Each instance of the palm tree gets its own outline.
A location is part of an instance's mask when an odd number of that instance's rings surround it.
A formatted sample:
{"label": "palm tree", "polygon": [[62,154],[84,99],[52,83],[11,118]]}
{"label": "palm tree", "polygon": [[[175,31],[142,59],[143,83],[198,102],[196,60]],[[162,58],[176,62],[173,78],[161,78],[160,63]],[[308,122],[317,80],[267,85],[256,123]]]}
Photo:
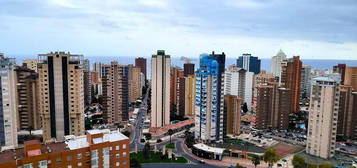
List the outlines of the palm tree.
{"label": "palm tree", "polygon": [[280,160],[280,156],[277,153],[275,149],[269,149],[264,153],[263,158],[263,159],[267,164],[268,162],[269,167],[272,167],[274,164],[275,163],[279,161]]}
{"label": "palm tree", "polygon": [[252,164],[254,164],[255,168],[257,167],[257,164],[258,166],[261,162],[259,161],[261,161],[261,157],[257,155],[253,155],[251,159]]}
{"label": "palm tree", "polygon": [[172,129],[170,129],[169,128],[168,133],[170,136],[170,144],[171,142],[171,137],[173,134],[174,133]]}

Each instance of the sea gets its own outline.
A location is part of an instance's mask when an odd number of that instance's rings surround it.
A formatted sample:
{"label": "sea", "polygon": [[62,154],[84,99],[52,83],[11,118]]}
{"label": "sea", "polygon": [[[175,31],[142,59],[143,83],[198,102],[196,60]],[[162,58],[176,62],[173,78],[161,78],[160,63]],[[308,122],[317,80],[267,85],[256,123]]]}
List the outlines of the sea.
{"label": "sea", "polygon": [[[357,58],[356,56],[356,60],[343,60],[321,59],[302,59],[303,64],[310,65],[313,69],[320,70],[330,70],[332,69],[334,65],[341,64],[345,64],[348,66],[357,66]],[[84,59],[89,59],[91,66],[95,62],[109,63],[112,61],[116,61],[120,64],[125,65],[131,64],[135,64],[135,58],[137,57],[123,56],[84,56]],[[265,72],[270,72],[271,59],[267,58],[262,58],[261,61],[261,69],[267,71]],[[184,62],[186,61],[179,57],[173,57],[172,56],[171,61],[172,66],[181,67],[183,67]],[[12,58],[16,59],[17,64],[22,64],[23,60],[28,58],[33,59],[37,59],[37,56],[13,56]],[[236,59],[238,58],[226,58],[226,67],[227,67],[232,64],[236,64]],[[196,69],[199,65],[199,59],[198,57],[196,58],[189,58],[190,62],[195,64]],[[143,58],[147,58],[147,72],[150,72],[150,57],[145,57]],[[12,56],[10,54],[9,57],[11,57]]]}

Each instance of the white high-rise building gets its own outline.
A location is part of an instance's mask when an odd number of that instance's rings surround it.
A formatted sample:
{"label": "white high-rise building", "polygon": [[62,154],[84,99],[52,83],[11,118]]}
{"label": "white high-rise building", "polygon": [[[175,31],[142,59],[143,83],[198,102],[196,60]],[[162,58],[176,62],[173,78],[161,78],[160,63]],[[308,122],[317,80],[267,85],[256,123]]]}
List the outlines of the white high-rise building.
{"label": "white high-rise building", "polygon": [[339,101],[340,95],[339,84],[341,80],[340,74],[332,74],[326,77],[317,77],[312,80],[312,93],[310,98],[308,134],[307,136],[306,153],[323,158],[328,158],[333,157],[335,153],[335,149],[337,128],[337,123],[339,107]]}
{"label": "white high-rise building", "polygon": [[273,56],[271,60],[271,70],[272,74],[276,77],[279,77],[280,79],[281,71],[281,62],[286,59],[286,54],[281,50],[280,49],[276,56]]}
{"label": "white high-rise building", "polygon": [[152,79],[151,86],[151,127],[163,127],[170,124],[170,73],[171,63],[170,56],[165,54],[165,50],[158,50],[156,55],[152,55],[151,64],[151,75]]}
{"label": "white high-rise building", "polygon": [[17,136],[17,121],[18,109],[16,104],[17,98],[16,83],[16,74],[14,70],[15,63],[15,59],[5,58],[1,52],[0,55],[0,88],[1,86],[0,93],[0,117],[1,115],[0,122],[0,144],[1,150],[6,149],[11,149],[17,147],[18,143]]}
{"label": "white high-rise building", "polygon": [[253,80],[254,74],[253,72],[249,72],[244,69],[239,68],[235,65],[231,65],[225,72],[225,77],[224,82],[225,80],[224,89],[224,95],[233,95],[238,96],[238,97],[243,99],[243,102],[247,103],[248,110],[251,110],[253,91]]}

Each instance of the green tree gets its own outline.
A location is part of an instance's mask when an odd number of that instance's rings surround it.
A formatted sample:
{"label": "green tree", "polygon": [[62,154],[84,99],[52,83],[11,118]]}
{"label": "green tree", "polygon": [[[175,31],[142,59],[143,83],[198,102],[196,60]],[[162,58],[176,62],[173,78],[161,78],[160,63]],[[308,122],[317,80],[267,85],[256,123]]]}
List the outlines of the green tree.
{"label": "green tree", "polygon": [[245,103],[242,105],[242,109],[244,113],[248,112],[248,108],[247,103]]}
{"label": "green tree", "polygon": [[130,132],[126,130],[127,131],[122,132],[125,136],[130,137],[131,132],[130,134]]}
{"label": "green tree", "polygon": [[318,168],[318,166],[319,165],[310,163],[306,166],[309,168]]}
{"label": "green tree", "polygon": [[187,135],[185,132],[186,137],[185,135],[185,144],[188,146],[186,147],[192,148],[195,142],[194,137],[192,133],[188,132]]}
{"label": "green tree", "polygon": [[294,155],[292,162],[292,163],[294,167],[295,168],[304,168],[306,167],[306,163],[304,158],[302,156],[298,155]]}
{"label": "green tree", "polygon": [[171,137],[173,134],[174,133],[172,129],[170,129],[169,128],[168,133],[170,136],[170,144],[171,142]]}
{"label": "green tree", "polygon": [[141,163],[135,158],[131,158],[130,161],[130,168],[141,168]]}
{"label": "green tree", "polygon": [[147,142],[144,146],[142,153],[143,153],[143,158],[146,160],[150,158],[150,144]]}
{"label": "green tree", "polygon": [[251,158],[251,161],[252,163],[255,167],[256,168],[256,166],[260,164],[261,162],[261,157],[257,155],[253,155]]}
{"label": "green tree", "polygon": [[238,162],[236,165],[236,168],[243,168],[245,167],[241,166]]}
{"label": "green tree", "polygon": [[269,149],[264,153],[263,158],[263,159],[267,164],[268,162],[269,167],[271,167],[277,162],[280,160],[280,156],[277,153],[275,149]]}
{"label": "green tree", "polygon": [[335,167],[331,164],[326,162],[325,163],[321,163],[319,166],[319,168],[331,168]]}

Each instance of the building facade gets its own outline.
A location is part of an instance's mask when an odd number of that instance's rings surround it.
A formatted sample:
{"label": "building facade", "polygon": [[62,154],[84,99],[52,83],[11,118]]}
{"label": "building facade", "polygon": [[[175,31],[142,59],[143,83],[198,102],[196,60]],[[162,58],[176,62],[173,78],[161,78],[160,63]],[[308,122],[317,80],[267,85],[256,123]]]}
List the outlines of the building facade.
{"label": "building facade", "polygon": [[195,64],[191,63],[184,63],[184,76],[186,77],[190,75],[194,75],[195,71],[194,66],[195,68]]}
{"label": "building facade", "polygon": [[36,72],[37,72],[37,68],[38,60],[34,59],[25,59],[23,62],[27,68],[28,68]]}
{"label": "building facade", "polygon": [[292,101],[291,112],[298,112],[300,109],[300,97],[301,79],[301,75],[302,63],[299,56],[293,56],[295,57],[283,61],[281,65],[282,65],[280,83],[281,87],[287,88],[291,89],[292,93]]}
{"label": "building facade", "polygon": [[311,89],[311,66],[307,65],[303,65],[302,67],[301,74],[301,88],[300,95],[301,93],[301,98],[308,98],[310,97]]}
{"label": "building facade", "polygon": [[63,52],[52,52],[47,54],[40,54],[38,67],[39,79],[38,90],[39,88],[39,114],[40,126],[43,131],[44,140],[48,140],[54,138],[60,141],[64,140],[64,135],[75,135],[79,136],[84,134],[84,114],[83,71],[81,62],[83,55],[75,55]]}
{"label": "building facade", "polygon": [[152,77],[151,86],[151,127],[163,127],[166,125],[170,124],[170,78],[171,60],[169,55],[166,55],[164,50],[158,50],[156,55],[152,55],[151,64],[151,79]]}
{"label": "building facade", "polygon": [[279,77],[280,79],[281,71],[281,64],[286,58],[286,54],[281,50],[280,49],[276,56],[273,56],[271,60],[271,72],[275,77]]}
{"label": "building facade", "polygon": [[17,136],[17,117],[18,113],[17,102],[16,74],[14,70],[15,63],[15,59],[5,57],[4,54],[0,53],[0,144],[1,150],[7,149],[11,149],[17,147],[18,143]]}
{"label": "building facade", "polygon": [[306,147],[306,153],[326,159],[335,156],[335,151],[337,128],[337,123],[339,108],[339,104],[340,92],[339,87],[341,79],[339,74],[333,74],[327,77],[317,77],[312,80],[312,92],[310,100],[308,128],[307,140]]}
{"label": "building facade", "polygon": [[17,94],[18,116],[18,129],[21,130],[39,129],[38,104],[38,97],[39,95],[37,87],[38,87],[38,75],[34,70],[30,69],[25,66],[19,66],[14,70],[16,71],[17,83]]}
{"label": "building facade", "polygon": [[184,73],[181,68],[175,67],[171,67],[170,74],[170,109],[171,113],[175,113],[177,116],[179,111],[178,108],[178,107],[179,101],[178,103],[179,91],[179,82],[180,78],[184,77]]}
{"label": "building facade", "polygon": [[279,87],[277,83],[267,83],[269,84],[261,85],[257,86],[257,96],[256,119],[256,128],[261,129],[265,129],[272,128],[282,130],[287,130],[289,123],[289,118],[291,102],[291,90],[286,88]]}
{"label": "building facade", "polygon": [[256,57],[255,57],[250,54],[244,54],[237,59],[237,63],[236,65],[240,68],[242,68],[248,71],[249,72],[253,72],[255,74],[259,74],[260,72],[261,60]]}
{"label": "building facade", "polygon": [[[100,62],[95,62],[93,65],[93,72],[96,73],[91,75],[92,81],[92,83],[94,87],[96,94],[96,96],[102,95],[102,81],[101,83],[102,75],[102,65],[104,65]],[[98,83],[93,83],[93,78],[96,79],[96,78],[99,79],[98,81],[97,79]]]}
{"label": "building facade", "polygon": [[145,76],[145,80],[147,77],[147,62],[145,58],[139,57],[140,58],[136,58],[135,61],[135,65],[136,67],[140,67],[141,71]]}
{"label": "building facade", "polygon": [[118,62],[111,62],[111,64],[106,65],[102,65],[102,77],[103,97],[104,101],[103,110],[103,118],[106,123],[111,125],[116,124],[122,124],[127,121],[128,121],[129,117],[128,118],[129,95],[128,72],[128,67],[123,65],[118,64]]}
{"label": "building facade", "polygon": [[238,96],[230,95],[225,95],[224,98],[224,111],[225,115],[224,124],[224,135],[229,135],[238,136],[240,133],[240,127],[241,119],[240,121],[242,99],[237,97]]}
{"label": "building facade", "polygon": [[224,95],[234,95],[240,97],[238,98],[242,98],[243,102],[247,104],[248,110],[251,110],[253,94],[253,78],[254,74],[253,72],[249,72],[244,69],[239,68],[234,65],[232,65],[225,71],[224,88]]}
{"label": "building facade", "polygon": [[195,116],[195,138],[204,141],[215,141],[219,142],[223,141],[223,130],[224,106],[223,102],[224,98],[224,85],[225,53],[219,54],[215,54],[213,51],[212,54],[202,54],[200,57],[200,66],[196,73],[196,93]]}
{"label": "building facade", "polygon": [[88,130],[85,136],[65,136],[66,141],[53,143],[41,144],[38,140],[34,140],[25,142],[24,147],[13,150],[8,150],[0,153],[0,167],[15,168],[21,167],[26,168],[43,168],[52,167],[73,168],[77,167],[90,168],[130,168],[130,149],[129,138],[117,131],[101,130]]}
{"label": "building facade", "polygon": [[129,102],[133,102],[135,101],[142,96],[142,92],[141,77],[141,69],[142,68],[130,65],[128,66],[129,68],[128,82],[129,86]]}
{"label": "building facade", "polygon": [[352,86],[353,90],[353,91],[357,91],[357,67],[347,67],[345,68],[344,77],[344,85],[348,86]]}
{"label": "building facade", "polygon": [[185,98],[184,96],[185,104],[185,116],[192,117],[194,117],[195,111],[196,91],[196,85],[195,87],[196,82],[196,78],[195,75],[190,75],[186,77],[185,78]]}
{"label": "building facade", "polygon": [[340,87],[340,97],[339,108],[338,117],[337,134],[338,136],[345,137],[349,139],[356,139],[357,137],[357,92],[353,92],[352,86],[348,86],[342,85]]}

